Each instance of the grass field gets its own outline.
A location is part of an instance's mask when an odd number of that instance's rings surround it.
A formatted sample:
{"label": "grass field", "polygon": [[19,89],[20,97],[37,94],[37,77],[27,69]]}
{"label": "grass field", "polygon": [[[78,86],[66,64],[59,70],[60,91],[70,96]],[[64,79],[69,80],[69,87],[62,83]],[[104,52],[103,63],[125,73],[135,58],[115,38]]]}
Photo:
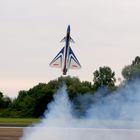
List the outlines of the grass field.
{"label": "grass field", "polygon": [[12,124],[17,125],[30,125],[34,123],[38,123],[40,120],[41,119],[29,118],[0,118],[0,124],[3,125],[14,125]]}
{"label": "grass field", "polygon": [[[91,124],[92,128],[94,126],[96,128],[122,128],[126,129],[124,128],[129,129],[140,129],[140,121],[127,121],[121,120],[123,121],[119,120],[97,120],[99,121],[95,120],[88,120],[84,122],[90,126],[89,124]],[[32,124],[39,123],[40,121],[40,119],[30,118],[0,118],[0,126],[27,126]]]}

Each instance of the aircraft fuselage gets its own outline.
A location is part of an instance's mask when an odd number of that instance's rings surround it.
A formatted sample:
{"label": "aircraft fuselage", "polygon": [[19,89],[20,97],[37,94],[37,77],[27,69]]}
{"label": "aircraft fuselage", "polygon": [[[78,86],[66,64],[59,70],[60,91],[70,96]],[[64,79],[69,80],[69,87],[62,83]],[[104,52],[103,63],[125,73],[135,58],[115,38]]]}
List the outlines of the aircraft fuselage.
{"label": "aircraft fuselage", "polygon": [[66,43],[64,53],[65,51],[64,58],[64,68],[62,69],[63,73],[63,75],[66,75],[67,71],[67,66],[68,56],[69,52],[68,54],[70,42],[70,24],[67,29],[66,39]]}

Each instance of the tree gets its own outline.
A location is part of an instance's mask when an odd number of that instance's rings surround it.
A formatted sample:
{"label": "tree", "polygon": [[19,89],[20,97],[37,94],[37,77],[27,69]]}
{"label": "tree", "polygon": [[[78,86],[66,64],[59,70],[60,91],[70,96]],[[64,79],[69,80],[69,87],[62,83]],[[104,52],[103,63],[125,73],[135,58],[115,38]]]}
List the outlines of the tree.
{"label": "tree", "polygon": [[132,61],[132,65],[136,65],[135,66],[140,64],[140,57],[138,56],[136,56],[134,61]]}
{"label": "tree", "polygon": [[4,106],[3,94],[4,93],[0,92],[0,108],[3,108]]}
{"label": "tree", "polygon": [[11,100],[8,96],[4,96],[2,92],[0,92],[0,116],[3,117],[7,117],[9,112],[8,113],[8,108],[9,108],[12,102]]}
{"label": "tree", "polygon": [[0,94],[0,108],[5,108],[9,107],[9,106],[12,102],[10,98],[11,97],[6,96],[5,97],[1,91]]}
{"label": "tree", "polygon": [[4,108],[7,108],[11,105],[12,101],[10,98],[11,97],[5,96],[4,95],[3,100],[4,104],[3,105]]}
{"label": "tree", "polygon": [[81,81],[80,93],[84,94],[89,93],[87,92],[93,93],[93,87],[91,83],[92,82],[84,81],[82,83]]}
{"label": "tree", "polygon": [[3,94],[0,90],[0,98],[3,98]]}
{"label": "tree", "polygon": [[93,74],[94,76],[93,80],[94,84],[95,91],[96,90],[102,87],[107,87],[109,89],[114,89],[115,87],[115,83],[116,79],[115,76],[115,72],[112,72],[111,68],[104,66],[106,67],[100,67],[98,71],[97,69]]}
{"label": "tree", "polygon": [[131,65],[128,65],[123,68],[122,73],[122,74],[125,80],[126,79],[128,81],[132,80],[136,78],[140,78],[140,57],[138,56],[134,58],[136,59],[134,60],[133,60]]}
{"label": "tree", "polygon": [[68,93],[70,99],[72,99],[79,94],[86,94],[88,92],[92,92],[92,87],[91,83],[86,81],[82,82],[80,81],[78,77],[72,77],[69,76],[65,77],[59,77],[58,80],[59,84],[61,83],[65,83],[67,85],[67,89]]}

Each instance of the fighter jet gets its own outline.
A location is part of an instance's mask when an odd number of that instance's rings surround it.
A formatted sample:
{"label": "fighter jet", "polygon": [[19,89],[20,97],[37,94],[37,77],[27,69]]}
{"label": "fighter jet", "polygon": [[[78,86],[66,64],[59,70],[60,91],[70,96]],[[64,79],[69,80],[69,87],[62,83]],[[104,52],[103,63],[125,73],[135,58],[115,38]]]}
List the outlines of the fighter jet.
{"label": "fighter jet", "polygon": [[81,66],[78,60],[72,50],[70,46],[70,43],[74,43],[74,40],[71,38],[70,33],[70,24],[67,28],[66,36],[59,42],[65,42],[65,45],[61,50],[51,62],[50,65],[52,67],[59,68],[63,69],[62,70],[63,75],[66,75],[68,70],[71,69],[80,69],[81,67]]}

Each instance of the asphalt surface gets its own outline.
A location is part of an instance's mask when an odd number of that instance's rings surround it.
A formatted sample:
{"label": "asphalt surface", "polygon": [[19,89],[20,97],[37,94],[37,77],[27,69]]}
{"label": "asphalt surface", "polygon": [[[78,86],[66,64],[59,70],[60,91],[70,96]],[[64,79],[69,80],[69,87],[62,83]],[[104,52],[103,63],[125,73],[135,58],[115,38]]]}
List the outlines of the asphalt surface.
{"label": "asphalt surface", "polygon": [[[66,134],[66,137],[72,138],[72,140],[140,140],[140,130],[134,129],[100,129],[88,128],[82,128],[80,129],[74,128],[72,129],[62,129],[64,130],[60,132],[63,132],[64,138]],[[0,140],[20,140],[20,137],[23,135],[23,131],[24,127],[0,127]],[[46,130],[45,128],[45,133],[46,133],[50,134],[53,130],[53,132],[55,131],[59,132],[60,130],[59,128],[55,129],[56,130],[52,129],[47,128]],[[38,139],[41,140],[46,140],[47,137],[45,138],[40,139],[41,137]],[[60,140],[58,136],[57,138],[59,140]]]}
{"label": "asphalt surface", "polygon": [[23,128],[21,127],[0,127],[0,140],[19,140],[23,133]]}

